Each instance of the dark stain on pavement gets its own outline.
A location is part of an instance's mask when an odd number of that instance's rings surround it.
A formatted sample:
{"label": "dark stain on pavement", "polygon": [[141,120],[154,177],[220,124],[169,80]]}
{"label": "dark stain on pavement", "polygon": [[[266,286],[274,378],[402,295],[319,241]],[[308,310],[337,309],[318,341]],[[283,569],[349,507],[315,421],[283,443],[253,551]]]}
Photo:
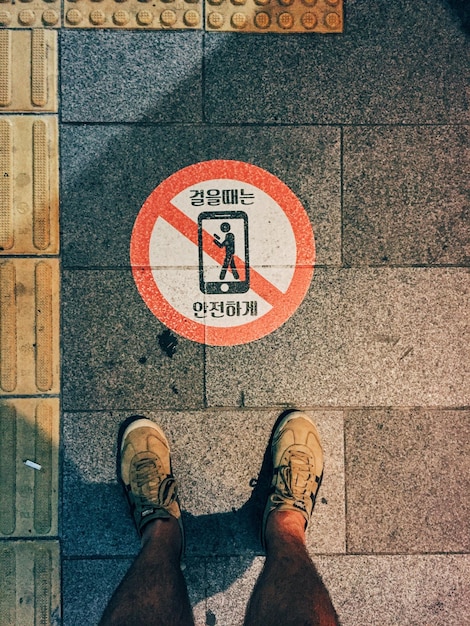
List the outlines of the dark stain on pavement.
{"label": "dark stain on pavement", "polygon": [[162,350],[168,357],[172,358],[175,353],[177,349],[178,341],[177,336],[173,335],[168,329],[158,336],[159,345]]}

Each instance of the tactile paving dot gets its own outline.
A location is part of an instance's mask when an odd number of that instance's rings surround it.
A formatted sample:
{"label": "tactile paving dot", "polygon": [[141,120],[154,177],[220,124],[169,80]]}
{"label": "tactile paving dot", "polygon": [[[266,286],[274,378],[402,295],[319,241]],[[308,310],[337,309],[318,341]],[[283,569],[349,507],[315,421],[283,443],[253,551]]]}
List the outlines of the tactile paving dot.
{"label": "tactile paving dot", "polygon": [[224,22],[224,17],[221,13],[212,11],[208,14],[207,21],[208,26],[212,29],[219,29],[223,26]]}
{"label": "tactile paving dot", "polygon": [[317,18],[315,14],[310,12],[307,12],[302,15],[301,22],[304,27],[308,30],[314,29],[317,24]]}
{"label": "tactile paving dot", "polygon": [[183,20],[185,24],[189,27],[193,27],[194,28],[200,25],[200,15],[197,11],[193,10],[189,10],[184,13]]}
{"label": "tactile paving dot", "polygon": [[271,23],[271,19],[269,14],[267,12],[261,11],[255,15],[255,25],[260,29],[265,29],[269,27]]}
{"label": "tactile paving dot", "polygon": [[163,11],[160,18],[162,23],[166,26],[172,26],[176,23],[177,19],[177,16],[175,12],[171,10],[166,10],[164,11]]}
{"label": "tactile paving dot", "polygon": [[49,30],[42,28],[36,28],[32,30],[0,30],[0,111],[17,112],[57,112],[57,31]]}
{"label": "tactile paving dot", "polygon": [[247,24],[247,16],[242,13],[238,12],[233,14],[231,20],[233,27],[237,29],[237,30],[245,28]]}
{"label": "tactile paving dot", "polygon": [[61,5],[60,0],[0,0],[0,27],[16,28],[35,27],[59,27],[61,19]]}
{"label": "tactile paving dot", "polygon": [[11,116],[1,115],[0,120],[0,256],[15,254],[57,254],[59,250],[59,230],[58,123],[55,116]]}
{"label": "tactile paving dot", "polygon": [[173,30],[201,28],[202,24],[200,0],[64,0],[64,26],[71,28],[106,28],[129,29],[168,29]]}
{"label": "tactile paving dot", "polygon": [[0,575],[2,583],[2,589],[0,595],[0,612],[2,625],[55,625],[61,623],[60,598],[60,553],[59,542],[50,540],[36,540],[34,541],[5,541],[0,543]]}
{"label": "tactile paving dot", "polygon": [[292,29],[292,28],[294,24],[294,18],[292,14],[291,13],[283,12],[278,17],[278,23],[281,28],[286,29]]}
{"label": "tactile paving dot", "polygon": [[60,390],[59,367],[59,262],[57,258],[45,259],[8,258],[0,260],[0,395],[6,396],[46,394],[58,394]]}
{"label": "tactile paving dot", "polygon": [[58,458],[59,436],[59,399],[1,398],[0,403],[0,455],[2,460],[0,464],[0,537],[33,537],[58,535]]}
{"label": "tactile paving dot", "polygon": [[343,0],[206,0],[206,29],[222,31],[296,33],[305,32],[338,33],[343,31]]}

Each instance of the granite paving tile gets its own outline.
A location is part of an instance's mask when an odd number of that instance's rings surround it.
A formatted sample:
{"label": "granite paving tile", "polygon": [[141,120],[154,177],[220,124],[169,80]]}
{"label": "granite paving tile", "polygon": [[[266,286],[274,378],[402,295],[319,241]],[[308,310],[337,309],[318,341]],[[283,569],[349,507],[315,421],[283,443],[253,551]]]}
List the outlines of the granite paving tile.
{"label": "granite paving tile", "polygon": [[69,122],[202,122],[202,91],[201,82],[202,60],[202,34],[198,32],[125,32],[66,30],[61,32],[60,42],[61,46],[60,68],[61,72],[61,120]]}
{"label": "granite paving tile", "polygon": [[205,55],[205,109],[207,121],[216,122],[348,124],[402,124],[461,123],[468,122],[468,49],[465,32],[447,2],[410,3],[405,0],[369,2],[360,0],[345,3],[345,30],[343,34],[323,36],[308,35],[295,37],[256,35],[251,36],[211,34],[206,36]]}
{"label": "granite paving tile", "polygon": [[468,271],[464,269],[331,269],[317,268],[307,297],[294,315],[279,329],[265,338],[242,346],[206,348],[206,393],[209,406],[264,406],[298,404],[305,407],[315,406],[468,406],[468,358],[462,338],[468,331],[468,318],[464,312],[468,304]]}
{"label": "granite paving tile", "polygon": [[470,515],[470,411],[439,411],[382,409],[347,411],[346,430],[347,537],[348,553],[403,553],[468,552],[470,548],[468,522]]}
{"label": "granite paving tile", "polygon": [[[143,413],[161,425],[171,443],[173,469],[179,483],[186,537],[186,552],[188,556],[232,555],[241,554],[251,558],[262,551],[259,536],[260,524],[271,474],[264,458],[272,430],[279,414],[278,410],[258,411],[254,410],[185,412],[165,411],[149,413],[141,408],[130,413]],[[68,556],[116,555],[128,556],[137,553],[139,543],[122,490],[116,479],[116,448],[119,425],[129,414],[121,412],[65,412],[63,418],[63,492],[62,531],[64,552]],[[308,536],[308,545],[314,553],[343,553],[345,549],[343,438],[342,412],[319,411],[312,413],[321,433],[325,454],[325,473]]]}
{"label": "granite paving tile", "polygon": [[[63,619],[63,626],[96,626],[111,596],[132,563],[132,559],[65,559],[63,563],[63,600],[64,604]],[[205,604],[204,595],[206,581],[204,560],[189,559],[186,563],[185,574],[190,600],[196,606],[195,615],[198,625],[203,623],[202,618]]]}
{"label": "granite paving tile", "polygon": [[341,260],[340,167],[340,132],[336,128],[283,127],[250,128],[246,127],[197,127],[178,125],[167,127],[144,127],[117,125],[76,126],[61,125],[62,186],[61,193],[62,205],[61,214],[63,263],[65,267],[119,267],[129,265],[129,245],[133,225],[143,203],[156,186],[173,173],[193,163],[213,159],[231,159],[253,163],[277,176],[290,187],[301,201],[309,216],[317,239],[317,263],[339,265]]}
{"label": "granite paving tile", "polygon": [[470,258],[470,221],[468,172],[469,166],[469,128],[460,126],[419,127],[404,127],[346,128],[344,132],[344,207],[343,211],[344,263],[350,266],[390,264],[394,265],[413,264],[424,265],[445,264],[468,265]]}
{"label": "granite paving tile", "polygon": [[[138,407],[157,408],[171,407],[178,408],[203,406],[203,346],[172,336],[148,309],[137,292],[130,270],[85,271],[78,270],[63,272],[62,307],[62,323],[63,361],[62,370],[63,392],[62,399],[64,408],[78,410]],[[170,349],[169,337],[175,344],[174,349]]]}
{"label": "granite paving tile", "polygon": [[315,561],[331,596],[342,626],[395,626],[400,623],[409,626],[459,626],[468,625],[468,606],[470,599],[470,560],[468,555],[424,555],[317,557]]}
{"label": "granite paving tile", "polygon": [[118,585],[132,563],[132,559],[96,559],[92,560],[82,559],[73,560],[63,559],[62,568],[63,626],[75,626],[79,624],[86,626],[96,626],[113,592]]}

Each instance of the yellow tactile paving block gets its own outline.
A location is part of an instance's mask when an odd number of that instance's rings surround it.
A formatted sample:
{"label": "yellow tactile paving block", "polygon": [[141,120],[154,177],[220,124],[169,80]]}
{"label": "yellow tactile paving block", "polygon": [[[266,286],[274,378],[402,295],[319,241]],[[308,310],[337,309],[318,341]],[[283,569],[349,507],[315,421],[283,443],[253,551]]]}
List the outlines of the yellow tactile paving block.
{"label": "yellow tactile paving block", "polygon": [[64,23],[65,27],[88,28],[148,29],[166,29],[173,30],[202,28],[202,11],[201,0],[64,0]]}
{"label": "yellow tactile paving block", "polygon": [[61,12],[60,0],[0,0],[0,26],[11,28],[59,27]]}
{"label": "yellow tactile paving block", "polygon": [[59,259],[31,259],[0,259],[0,395],[58,394],[60,389],[59,374]]}
{"label": "yellow tactile paving block", "polygon": [[[0,29],[0,111],[17,112],[57,112],[57,31],[44,29],[22,30]],[[0,0],[0,11],[2,5]]]}
{"label": "yellow tactile paving block", "polygon": [[56,116],[0,116],[0,255],[23,254],[57,254],[59,249],[59,225],[58,124]]}
{"label": "yellow tactile paving block", "polygon": [[23,537],[56,536],[58,532],[58,458],[59,436],[59,398],[41,399],[26,398],[4,399],[0,400],[0,538]]}
{"label": "yellow tactile paving block", "polygon": [[338,33],[343,31],[343,0],[205,0],[206,30],[214,31],[297,33],[315,32],[322,33]]}
{"label": "yellow tactile paving block", "polygon": [[60,551],[58,542],[54,541],[0,541],[0,574],[1,578],[0,593],[0,622],[2,626],[58,626],[61,622],[60,599]]}

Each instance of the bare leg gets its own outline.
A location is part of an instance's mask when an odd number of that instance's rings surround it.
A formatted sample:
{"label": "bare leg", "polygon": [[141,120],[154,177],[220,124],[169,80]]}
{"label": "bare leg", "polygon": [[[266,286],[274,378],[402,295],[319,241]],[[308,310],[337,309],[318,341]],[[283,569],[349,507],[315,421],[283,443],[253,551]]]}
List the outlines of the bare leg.
{"label": "bare leg", "polygon": [[144,528],[141,551],[112,597],[99,626],[192,626],[194,622],[185,581],[180,567],[181,533],[176,518],[158,519],[150,523]]}
{"label": "bare leg", "polygon": [[245,626],[337,626],[339,622],[328,593],[307,551],[305,543],[305,518],[297,511],[273,511],[268,517],[265,536],[266,548],[266,561],[247,608]]}
{"label": "bare leg", "polygon": [[219,280],[224,280],[229,266],[230,258],[229,256],[226,256],[223,264],[222,269],[219,276]]}
{"label": "bare leg", "polygon": [[230,268],[232,272],[233,277],[237,280],[239,279],[239,274],[233,257],[232,255],[230,262]]}

